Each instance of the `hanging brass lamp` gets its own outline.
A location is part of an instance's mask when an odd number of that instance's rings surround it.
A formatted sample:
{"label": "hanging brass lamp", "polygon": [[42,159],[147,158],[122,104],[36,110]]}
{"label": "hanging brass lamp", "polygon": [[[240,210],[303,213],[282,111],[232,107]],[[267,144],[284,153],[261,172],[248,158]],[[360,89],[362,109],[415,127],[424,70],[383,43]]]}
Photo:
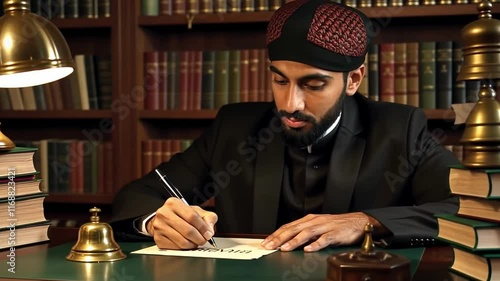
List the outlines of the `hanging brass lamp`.
{"label": "hanging brass lamp", "polygon": [[477,102],[466,120],[464,132],[460,141],[464,147],[463,165],[469,168],[476,168],[483,169],[500,167],[500,105],[496,99],[496,93],[492,85],[495,79],[500,79],[500,21],[492,18],[492,5],[488,0],[484,0],[478,4],[479,19],[465,26],[462,31],[462,39],[463,63],[457,78],[458,81],[471,80],[479,80],[481,84]]}

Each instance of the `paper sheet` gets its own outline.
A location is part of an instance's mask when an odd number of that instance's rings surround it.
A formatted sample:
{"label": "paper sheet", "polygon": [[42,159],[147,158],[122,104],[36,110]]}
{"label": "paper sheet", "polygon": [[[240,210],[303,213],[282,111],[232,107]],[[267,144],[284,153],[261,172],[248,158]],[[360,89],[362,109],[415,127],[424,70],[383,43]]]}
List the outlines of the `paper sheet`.
{"label": "paper sheet", "polygon": [[466,103],[462,104],[452,104],[452,107],[455,112],[456,117],[455,118],[455,125],[465,123],[469,115],[476,103]]}
{"label": "paper sheet", "polygon": [[263,239],[235,238],[223,238],[213,237],[219,249],[214,249],[211,245],[207,243],[197,249],[189,250],[171,250],[159,249],[156,245],[132,252],[130,254],[142,254],[157,255],[174,256],[195,257],[208,258],[231,259],[247,260],[256,259],[274,252],[277,250],[267,250],[260,246]]}

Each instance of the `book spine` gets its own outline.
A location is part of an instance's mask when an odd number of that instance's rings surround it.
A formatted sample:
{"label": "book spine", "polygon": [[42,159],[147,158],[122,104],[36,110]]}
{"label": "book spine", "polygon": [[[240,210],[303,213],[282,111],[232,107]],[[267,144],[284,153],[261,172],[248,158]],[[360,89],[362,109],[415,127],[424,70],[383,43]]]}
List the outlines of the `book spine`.
{"label": "book spine", "polygon": [[243,7],[242,5],[241,11],[246,12],[254,12],[255,10],[255,0],[243,0]]}
{"label": "book spine", "polygon": [[215,51],[203,51],[203,58],[202,81],[202,109],[215,109],[214,101],[215,81]]}
{"label": "book spine", "polygon": [[167,103],[168,109],[178,109],[179,103],[178,105],[179,87],[179,70],[180,64],[179,59],[180,61],[179,53],[176,51],[169,51],[168,54],[168,59],[167,66],[168,64],[167,76],[167,80],[168,94],[167,92],[168,99]]}
{"label": "book spine", "polygon": [[229,55],[229,69],[228,84],[229,82],[228,89],[228,103],[236,103],[240,101],[240,78],[241,80],[240,65],[241,59],[240,54],[241,54],[240,50],[230,50]]}
{"label": "book spine", "polygon": [[190,52],[191,51],[181,51],[179,57],[179,82],[178,109],[183,110],[188,110],[189,102],[189,92],[190,88],[189,77]]}
{"label": "book spine", "polygon": [[457,41],[453,41],[452,62],[452,77],[453,89],[452,104],[466,103],[466,92],[465,81],[458,81],[457,78],[460,71],[461,66],[463,62],[463,55],[461,47],[461,42]]}
{"label": "book spine", "polygon": [[395,102],[394,81],[395,70],[394,57],[394,43],[381,43],[380,46],[380,100],[386,102]]}
{"label": "book spine", "polygon": [[168,76],[167,70],[168,66],[168,56],[166,51],[158,51],[158,96],[159,104],[158,109],[161,110],[167,110],[168,108],[168,101],[167,92],[168,86],[167,82]]}
{"label": "book spine", "polygon": [[269,0],[255,0],[255,11],[268,11],[269,9]]}
{"label": "book spine", "polygon": [[95,18],[96,16],[94,12],[95,8],[94,4],[95,4],[93,0],[79,0],[79,17],[82,18]]}
{"label": "book spine", "polygon": [[396,43],[394,46],[394,59],[395,67],[394,82],[395,102],[402,104],[407,104],[407,97],[408,99],[407,92],[407,67],[406,65],[407,61],[406,52],[407,47],[406,43]]}
{"label": "book spine", "polygon": [[228,79],[229,57],[229,50],[222,50],[220,51],[216,51],[215,56],[215,100],[215,109],[217,109],[224,105],[228,103]]}
{"label": "book spine", "polygon": [[98,17],[101,18],[106,18],[111,16],[111,0],[98,0]]}
{"label": "book spine", "polygon": [[200,0],[200,13],[213,13],[214,11],[214,0]]}
{"label": "book spine", "polygon": [[159,1],[157,0],[142,0],[142,15],[147,16],[158,16],[159,14]]}
{"label": "book spine", "polygon": [[368,69],[369,91],[369,98],[374,101],[379,101],[380,97],[379,76],[379,45],[373,44],[369,47],[368,54]]}
{"label": "book spine", "polygon": [[418,42],[407,43],[407,49],[406,47],[407,55],[407,104],[412,106],[419,107],[419,46]]}
{"label": "book spine", "polygon": [[259,100],[259,92],[258,94],[259,88],[259,49],[251,49],[249,55],[249,75],[248,80],[249,78],[248,85],[248,101],[253,102],[255,102]]}
{"label": "book spine", "polygon": [[159,5],[159,14],[162,15],[172,15],[172,0],[160,0]]}
{"label": "book spine", "polygon": [[452,90],[453,86],[452,77],[452,41],[442,41],[436,43],[436,65],[437,75],[436,104],[436,108],[441,109],[447,109],[451,108],[452,98]]}
{"label": "book spine", "polygon": [[240,81],[240,102],[248,102],[249,100],[249,90],[250,62],[250,50],[248,49],[242,49],[240,55],[240,72],[241,76]]}
{"label": "book spine", "polygon": [[144,110],[159,110],[159,56],[158,52],[154,51],[145,51],[144,54]]}
{"label": "book spine", "polygon": [[202,66],[203,60],[203,52],[201,51],[193,51],[194,55],[194,66],[193,81],[191,82],[193,85],[193,90],[192,94],[194,95],[192,106],[192,109],[197,110],[201,110],[202,96],[202,72],[203,64]]}
{"label": "book spine", "polygon": [[419,80],[420,98],[419,96],[420,103],[420,107],[426,109],[436,109],[436,64],[435,53],[436,49],[435,42],[431,41],[427,42],[419,42]]}

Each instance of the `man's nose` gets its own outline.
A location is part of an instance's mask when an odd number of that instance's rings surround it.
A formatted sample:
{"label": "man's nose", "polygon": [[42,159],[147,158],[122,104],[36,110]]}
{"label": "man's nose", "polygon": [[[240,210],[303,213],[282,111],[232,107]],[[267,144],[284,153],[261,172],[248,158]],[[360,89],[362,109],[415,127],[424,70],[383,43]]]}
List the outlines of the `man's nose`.
{"label": "man's nose", "polygon": [[303,93],[300,88],[294,85],[290,85],[290,86],[286,94],[286,97],[285,106],[284,110],[291,113],[304,110],[304,98]]}

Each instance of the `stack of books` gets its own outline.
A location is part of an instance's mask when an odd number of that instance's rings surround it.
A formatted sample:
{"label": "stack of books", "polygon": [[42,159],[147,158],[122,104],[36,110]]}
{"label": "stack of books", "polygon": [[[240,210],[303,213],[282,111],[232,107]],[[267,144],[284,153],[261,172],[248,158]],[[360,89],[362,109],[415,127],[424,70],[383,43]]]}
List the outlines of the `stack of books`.
{"label": "stack of books", "polygon": [[0,249],[10,248],[11,251],[17,247],[49,240],[48,235],[49,222],[44,215],[43,201],[48,194],[41,191],[40,186],[41,179],[37,178],[38,172],[35,167],[34,158],[37,148],[18,147],[7,151],[0,151]]}
{"label": "stack of books", "polygon": [[438,239],[447,242],[452,246],[454,254],[454,260],[450,268],[451,271],[476,280],[500,280],[500,170],[472,170],[462,166],[450,167],[449,181],[451,192],[459,197],[459,208],[457,214],[436,214],[439,226]]}

